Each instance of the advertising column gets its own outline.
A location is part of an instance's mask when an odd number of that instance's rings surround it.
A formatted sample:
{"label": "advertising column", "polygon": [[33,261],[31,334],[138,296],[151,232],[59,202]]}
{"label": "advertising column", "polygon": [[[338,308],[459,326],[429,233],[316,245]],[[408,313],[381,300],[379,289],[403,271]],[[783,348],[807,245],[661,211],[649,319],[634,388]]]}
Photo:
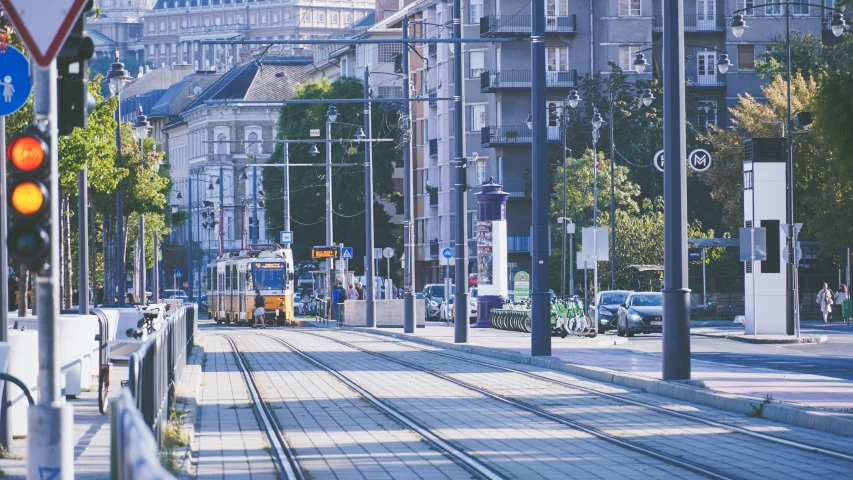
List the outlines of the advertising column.
{"label": "advertising column", "polygon": [[477,321],[473,328],[489,328],[489,312],[495,308],[501,308],[508,295],[507,260],[507,243],[506,206],[509,194],[500,190],[501,186],[497,184],[490,178],[488,183],[482,186],[482,191],[476,194],[478,216],[476,225],[477,241],[477,268],[478,278]]}

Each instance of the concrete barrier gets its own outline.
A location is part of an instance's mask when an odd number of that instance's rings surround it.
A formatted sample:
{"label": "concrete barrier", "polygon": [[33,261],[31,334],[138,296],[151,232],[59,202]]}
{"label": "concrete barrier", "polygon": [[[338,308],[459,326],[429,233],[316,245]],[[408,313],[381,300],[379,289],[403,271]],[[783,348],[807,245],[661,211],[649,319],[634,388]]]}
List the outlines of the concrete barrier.
{"label": "concrete barrier", "polygon": [[[398,299],[396,300],[376,300],[375,305],[376,327],[397,327],[402,328],[404,320],[404,300]],[[358,327],[362,327],[366,326],[366,301],[351,300],[344,302],[344,324],[347,326]],[[424,312],[424,304],[422,299],[415,299],[415,319],[417,328],[423,328],[425,325]]]}
{"label": "concrete barrier", "polygon": [[[38,370],[38,333],[34,330],[29,330],[22,331],[18,330],[9,330],[8,335],[10,350],[10,359],[8,373],[20,379],[30,390],[35,400],[38,400],[37,384]],[[28,401],[24,393],[17,387],[7,384],[10,389],[9,399],[11,403],[8,409],[9,425],[11,434],[16,437],[27,436]],[[15,317],[9,317],[10,323],[21,319]]]}

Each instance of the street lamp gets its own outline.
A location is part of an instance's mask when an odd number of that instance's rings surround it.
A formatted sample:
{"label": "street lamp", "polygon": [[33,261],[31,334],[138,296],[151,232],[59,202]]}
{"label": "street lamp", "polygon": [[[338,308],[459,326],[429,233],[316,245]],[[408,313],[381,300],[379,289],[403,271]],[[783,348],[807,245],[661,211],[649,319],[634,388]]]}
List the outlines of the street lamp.
{"label": "street lamp", "polygon": [[650,106],[653,101],[655,98],[651,91],[651,89],[644,89],[643,93],[641,95],[641,99],[644,106]]}
{"label": "street lamp", "polygon": [[[134,137],[140,145],[140,154],[144,157],[144,149],[143,140],[148,137],[151,125],[143,111],[141,104],[138,108],[138,115],[136,121],[132,127]],[[144,235],[144,215],[140,215],[140,238],[139,244],[140,268],[140,279],[141,303],[145,304],[145,275],[146,269],[145,264]],[[152,294],[154,303],[159,302],[158,261],[158,235],[154,231],[153,246],[154,263],[152,271]]]}
{"label": "street lamp", "polygon": [[132,128],[133,130],[134,137],[138,142],[142,142],[146,138],[148,137],[151,126],[150,122],[148,121],[147,116],[143,114],[143,110],[141,104],[138,108],[138,114],[137,119]]}
{"label": "street lamp", "polygon": [[526,124],[528,127],[528,129],[532,130],[533,126],[533,122],[532,113],[529,113],[529,114],[526,120]]}
{"label": "street lamp", "polygon": [[[711,47],[699,47],[701,48],[712,49],[719,52],[718,60],[716,64],[718,69],[721,74],[725,74],[732,65],[732,64],[727,53],[721,52]],[[633,63],[632,64],[635,70],[639,73],[643,72],[648,64],[648,63],[643,52],[638,52]],[[650,104],[646,104],[647,107]]]}
{"label": "street lamp", "polygon": [[[786,334],[799,336],[799,310],[797,264],[795,259],[794,232],[793,163],[792,131],[794,127],[792,111],[791,78],[791,4],[790,0],[786,0],[785,4],[786,66],[787,104],[785,131],[787,154],[786,159],[786,187],[787,191],[786,206],[786,222],[788,230],[786,235],[787,257],[787,295]],[[833,17],[829,25],[834,36],[839,37],[844,31],[846,24],[842,15],[837,9],[817,4],[797,2],[797,6],[807,6],[833,12]],[[730,26],[735,37],[741,37],[748,26],[742,13],[764,6],[779,5],[781,3],[769,3],[761,5],[756,5],[735,11]]]}
{"label": "street lamp", "polygon": [[[116,276],[118,291],[118,306],[125,307],[126,283],[125,272],[126,246],[123,241],[124,237],[123,192],[119,190],[116,194],[116,239],[118,243],[116,263]],[[115,137],[118,158],[122,156],[121,139],[121,119],[120,94],[126,84],[131,78],[124,68],[124,64],[119,59],[119,52],[115,51],[115,61],[111,66],[107,76],[110,93],[118,98],[115,116],[117,123]]]}
{"label": "street lamp", "polygon": [[309,153],[310,155],[315,156],[319,154],[319,151],[316,145],[317,144],[312,144],[311,149],[310,147]]}

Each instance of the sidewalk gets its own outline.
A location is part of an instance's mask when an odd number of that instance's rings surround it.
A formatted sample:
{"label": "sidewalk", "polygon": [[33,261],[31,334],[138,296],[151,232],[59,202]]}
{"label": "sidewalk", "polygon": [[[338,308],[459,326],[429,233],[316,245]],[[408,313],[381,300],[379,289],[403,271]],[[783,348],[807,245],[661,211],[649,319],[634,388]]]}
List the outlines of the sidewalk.
{"label": "sidewalk", "polygon": [[[853,382],[824,376],[742,366],[692,359],[692,380],[696,383],[702,382],[709,390],[763,399],[769,394],[774,401],[778,401],[813,407],[837,409],[853,409]],[[592,339],[578,338],[552,338],[552,357],[566,364],[592,367],[596,369],[634,374],[638,377],[657,380],[662,378],[661,354],[630,350],[630,344],[619,347],[613,345],[623,343],[625,339],[609,334]],[[525,355],[530,355],[530,335],[525,333],[471,328],[467,345],[482,347],[498,356],[501,352]],[[402,329],[386,328],[372,330],[385,335],[391,335],[414,340],[424,339],[431,343],[453,346],[454,330],[445,326],[429,324],[426,328],[417,329],[414,335],[404,335]]]}

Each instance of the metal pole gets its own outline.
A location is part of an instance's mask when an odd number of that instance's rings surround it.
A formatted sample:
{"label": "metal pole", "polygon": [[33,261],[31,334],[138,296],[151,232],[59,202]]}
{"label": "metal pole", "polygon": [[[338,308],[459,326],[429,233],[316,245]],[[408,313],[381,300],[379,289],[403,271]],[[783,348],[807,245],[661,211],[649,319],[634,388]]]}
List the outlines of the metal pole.
{"label": "metal pole", "polygon": [[[464,140],[463,67],[464,43],[454,43],[454,128],[456,174],[455,189],[456,204],[455,213],[456,234],[455,243],[455,281],[456,285],[455,302],[460,307],[455,309],[454,343],[467,343],[469,334],[467,275],[468,268],[467,193],[467,175]],[[453,6],[453,39],[462,39],[462,16],[461,1],[454,1]],[[544,107],[544,98],[541,105]]]}
{"label": "metal pole", "polygon": [[153,253],[154,259],[152,275],[152,303],[159,303],[159,279],[160,275],[159,260],[159,234],[154,231],[153,240]]}
{"label": "metal pole", "polygon": [[49,203],[50,215],[53,220],[50,225],[49,260],[47,268],[36,274],[38,313],[38,366],[38,403],[28,409],[28,478],[42,478],[47,471],[55,478],[73,478],[73,410],[61,398],[60,374],[59,301],[60,297],[59,286],[59,187],[57,111],[57,69],[55,60],[46,68],[37,67],[34,71],[34,104],[35,122],[46,126],[50,145],[49,151],[50,158]]}
{"label": "metal pole", "polygon": [[[4,246],[0,250],[0,272],[4,281],[0,298],[0,342],[8,342],[8,323],[10,296],[15,294],[9,290],[7,238],[7,208],[0,208],[0,246]],[[8,410],[8,388],[3,388],[2,395],[0,399],[0,444],[8,451],[12,451],[12,438],[9,427],[7,414]],[[6,171],[6,127],[5,116],[0,116],[0,162],[3,166],[0,170],[0,198],[7,198]]]}
{"label": "metal pole", "polygon": [[219,237],[220,255],[224,252],[224,192],[225,185],[224,172],[224,168],[220,165],[219,170],[220,187],[219,190]]}
{"label": "metal pole", "polygon": [[[410,99],[409,56],[409,45],[404,45],[402,61],[404,83],[403,88],[403,96],[406,100],[403,104],[403,114],[405,125],[403,152],[404,174],[403,196],[404,200],[404,244],[403,259],[404,315],[404,333],[411,334],[415,332],[414,268],[415,263],[414,252],[414,203],[412,202],[413,186],[412,144],[411,140],[412,130]],[[402,35],[404,39],[408,37],[408,16],[402,20]]]}
{"label": "metal pole", "polygon": [[793,129],[791,87],[791,71],[790,2],[786,0],[785,10],[786,30],[786,75],[787,101],[786,142],[787,146],[786,171],[787,196],[786,215],[786,222],[789,226],[786,241],[788,252],[788,262],[786,274],[788,283],[787,300],[786,333],[790,335],[795,334],[795,323],[798,319],[799,313],[795,305],[797,298],[796,271],[797,267],[795,258],[794,221],[794,199],[793,192],[794,188],[793,173],[793,154],[792,133]]}
{"label": "metal pole", "polygon": [[[192,177],[188,176],[188,192],[187,199],[189,214],[190,215],[188,223],[188,269],[187,267],[188,285],[190,288],[190,292],[192,292],[194,270],[193,263],[193,221],[192,188]],[[173,288],[178,289],[176,282]]]}
{"label": "metal pole", "polygon": [[702,259],[703,281],[703,305],[707,306],[707,301],[706,294],[707,296],[706,279],[706,247],[702,246]]}
{"label": "metal pole", "polygon": [[[564,102],[562,112],[562,136],[563,176],[563,189],[562,193],[563,199],[562,222],[559,223],[562,228],[561,274],[560,279],[562,297],[566,296],[565,286],[566,274],[566,244],[567,230],[568,226],[566,222],[567,210],[567,163],[566,150],[567,134],[566,130],[567,118],[567,112],[568,104]],[[573,287],[570,284],[570,289]]]}
{"label": "metal pole", "polygon": [[[86,232],[88,232],[88,202],[87,169],[85,166],[78,174],[78,258],[79,266],[78,293],[79,315],[89,315],[89,261],[88,240]],[[0,267],[6,272],[6,268]]]}
{"label": "metal pole", "polygon": [[666,113],[664,129],[664,148],[668,158],[678,160],[666,162],[664,176],[664,271],[665,279],[663,293],[663,380],[683,380],[691,377],[689,323],[690,319],[687,265],[686,164],[680,160],[686,158],[684,43],[684,3],[680,0],[663,0],[664,21],[663,73],[664,109]]}
{"label": "metal pole", "polygon": [[611,281],[610,286],[611,290],[615,290],[616,272],[616,230],[615,207],[615,160],[614,127],[613,104],[612,83],[608,83],[609,98],[610,142],[610,170],[611,175],[610,184],[610,218],[611,224],[610,241]]}
{"label": "metal pole", "polygon": [[[252,187],[253,199],[253,217],[254,219],[253,223],[254,225],[252,231],[252,243],[257,245],[259,234],[259,223],[257,207],[258,206],[257,193],[257,167],[253,167]],[[224,180],[223,183],[224,186]]]}
{"label": "metal pole", "polygon": [[575,256],[573,250],[573,234],[569,234],[569,258],[570,286],[570,290],[573,296],[574,290],[574,260]]}
{"label": "metal pole", "polygon": [[[376,326],[375,307],[375,276],[374,255],[374,229],[373,225],[374,207],[372,158],[372,142],[365,142],[365,217],[367,265],[365,275],[367,280],[366,291],[366,328],[372,328]],[[371,117],[370,102],[364,101],[364,123],[365,139],[372,139]],[[369,70],[365,66],[363,77],[363,98],[370,99],[369,82]]]}
{"label": "metal pole", "polygon": [[532,98],[532,208],[532,230],[531,249],[533,262],[531,280],[531,354],[535,356],[551,356],[550,299],[548,288],[548,213],[550,197],[548,193],[548,174],[546,138],[547,128],[545,86],[545,0],[533,0],[531,4],[532,25],[531,42]]}
{"label": "metal pole", "polygon": [[140,215],[139,224],[139,231],[138,235],[139,243],[139,252],[140,284],[139,301],[141,305],[145,305],[147,297],[146,294],[146,269],[145,246],[145,232],[144,215]]}
{"label": "metal pole", "polygon": [[597,210],[598,204],[597,199],[598,191],[597,176],[598,172],[597,165],[597,143],[600,134],[599,129],[594,127],[593,130],[593,213],[593,243],[592,248],[593,252],[593,300],[595,300],[598,290],[598,266],[599,260],[597,246],[598,248],[597,233]]}
{"label": "metal pole", "polygon": [[[851,280],[850,259],[850,250],[849,246],[846,250],[846,260],[845,283],[847,288],[848,300],[850,297]],[[845,319],[848,326],[849,324],[851,315],[849,311]]]}
{"label": "metal pole", "polygon": [[[284,149],[284,161],[285,165],[283,169],[284,171],[284,191],[283,195],[284,209],[284,231],[291,231],[290,226],[290,213],[289,184],[289,148],[288,144],[285,144]],[[292,244],[287,244],[286,248],[290,249]]]}
{"label": "metal pole", "polygon": [[332,194],[331,143],[331,124],[332,124],[327,115],[326,124],[326,170],[325,174],[326,186],[326,245],[333,245],[333,226],[332,217],[333,213],[332,208]]}
{"label": "metal pole", "polygon": [[[116,197],[116,220],[117,224],[116,233],[117,253],[116,266],[116,270],[118,294],[118,303],[119,307],[124,307],[127,288],[125,274],[126,246],[124,231],[123,192],[117,190]],[[118,101],[115,116],[117,124],[115,135],[116,146],[117,150],[117,158],[120,159],[122,155],[121,130],[121,120],[120,91],[116,94]]]}

